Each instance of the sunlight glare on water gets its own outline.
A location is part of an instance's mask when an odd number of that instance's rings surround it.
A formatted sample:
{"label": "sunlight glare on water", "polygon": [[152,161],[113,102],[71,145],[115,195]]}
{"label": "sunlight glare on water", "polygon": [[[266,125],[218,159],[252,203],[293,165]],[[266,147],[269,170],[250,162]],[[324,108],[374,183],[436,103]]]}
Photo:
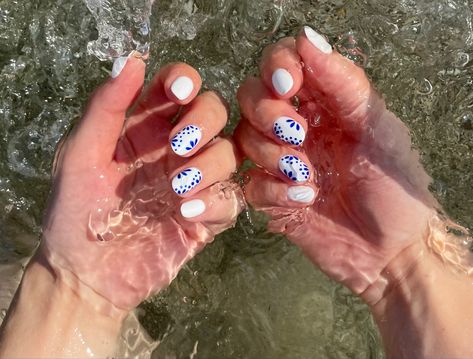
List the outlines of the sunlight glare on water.
{"label": "sunlight glare on water", "polygon": [[[42,215],[49,188],[49,176],[56,143],[78,118],[90,93],[110,74],[111,63],[101,61],[125,54],[134,49],[150,49],[148,80],[159,67],[169,62],[184,61],[194,66],[202,73],[205,88],[219,90],[231,105],[230,131],[240,119],[234,93],[246,75],[257,73],[258,59],[264,46],[288,35],[295,35],[303,25],[311,25],[327,36],[337,49],[364,67],[378,89],[385,95],[388,106],[410,126],[416,147],[420,149],[424,163],[434,180],[431,189],[453,219],[473,230],[473,69],[471,62],[473,39],[472,2],[465,0],[259,0],[160,0],[154,4],[150,23],[145,15],[150,13],[147,0],[102,1],[44,0],[0,0],[0,82],[0,208],[4,209],[0,223],[0,264],[21,268],[21,261],[31,253],[39,238]],[[266,358],[382,358],[378,336],[366,307],[346,290],[330,281],[307,261],[300,252],[281,237],[266,233],[262,216],[244,214],[235,228],[223,234],[183,270],[173,284],[159,296],[142,304],[138,316],[151,338],[161,342],[152,355],[157,358],[185,358],[194,353],[196,358],[230,358],[243,357]],[[142,337],[130,329],[130,347],[142,348],[135,340]],[[13,285],[0,287],[0,298],[11,296]]]}

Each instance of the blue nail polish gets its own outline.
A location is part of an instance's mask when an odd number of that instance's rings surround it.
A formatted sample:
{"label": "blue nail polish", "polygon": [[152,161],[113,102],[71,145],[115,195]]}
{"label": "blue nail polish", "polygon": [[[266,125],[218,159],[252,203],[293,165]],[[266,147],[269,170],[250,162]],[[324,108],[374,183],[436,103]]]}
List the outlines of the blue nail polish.
{"label": "blue nail polish", "polygon": [[297,157],[292,155],[288,155],[283,157],[279,161],[279,167],[281,171],[285,175],[290,179],[295,182],[300,183],[307,182],[310,177],[310,171],[308,166],[302,161]]}

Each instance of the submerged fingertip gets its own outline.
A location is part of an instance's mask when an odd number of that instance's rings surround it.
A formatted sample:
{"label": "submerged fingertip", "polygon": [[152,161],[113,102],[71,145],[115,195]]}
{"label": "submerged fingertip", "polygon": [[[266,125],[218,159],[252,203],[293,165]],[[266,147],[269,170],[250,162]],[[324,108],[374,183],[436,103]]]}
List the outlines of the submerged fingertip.
{"label": "submerged fingertip", "polygon": [[206,208],[206,206],[205,202],[199,199],[195,199],[182,203],[180,208],[181,214],[184,218],[189,219],[191,219],[197,217],[201,215],[205,212]]}
{"label": "submerged fingertip", "polygon": [[316,193],[312,187],[306,186],[292,186],[294,187],[289,187],[287,194],[288,199],[292,201],[307,204],[311,203],[315,200]]}
{"label": "submerged fingertip", "polygon": [[128,56],[122,56],[115,59],[112,68],[111,77],[114,79],[118,78],[123,71],[129,62],[130,63],[137,62],[143,65],[144,66],[146,65],[144,61],[142,60],[146,58],[140,53],[136,51],[132,51]]}
{"label": "submerged fingertip", "polygon": [[326,39],[326,38],[319,33],[315,31],[315,30],[308,26],[304,26],[303,31],[304,34],[311,44],[320,51],[325,54],[330,54],[334,51],[332,47]]}
{"label": "submerged fingertip", "polygon": [[122,57],[116,58],[113,64],[111,75],[112,78],[114,79],[118,77],[122,72],[126,65],[128,61],[129,57],[128,56],[126,57]]}
{"label": "submerged fingertip", "polygon": [[294,80],[291,74],[288,70],[281,68],[277,69],[276,69],[272,75],[272,83],[274,88],[279,95],[283,96],[289,93],[292,89],[294,85]]}

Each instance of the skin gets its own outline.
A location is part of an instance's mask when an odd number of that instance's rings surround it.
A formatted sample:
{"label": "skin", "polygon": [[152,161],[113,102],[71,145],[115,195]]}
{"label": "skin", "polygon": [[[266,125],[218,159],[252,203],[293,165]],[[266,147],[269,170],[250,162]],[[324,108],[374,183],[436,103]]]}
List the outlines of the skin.
{"label": "skin", "polygon": [[[111,79],[96,91],[82,120],[62,145],[56,159],[53,189],[43,228],[44,238],[38,251],[28,268],[2,333],[0,351],[2,357],[55,357],[112,356],[116,348],[118,332],[123,318],[144,300],[167,286],[176,276],[180,268],[214,239],[215,235],[232,226],[241,209],[241,191],[229,181],[238,164],[232,141],[217,136],[227,122],[227,108],[219,96],[210,92],[198,95],[202,80],[194,69],[184,64],[169,65],[159,72],[143,95],[139,97],[144,82],[145,64],[140,58],[131,57],[117,79]],[[172,151],[169,140],[188,123],[201,126],[203,133],[202,139],[193,151],[181,158]],[[193,166],[201,169],[203,181],[191,191],[179,197],[169,183],[181,169]],[[188,76],[195,86],[192,94],[182,102],[169,89],[178,76]],[[179,210],[181,204],[197,198],[205,202],[206,212],[191,219],[184,219]],[[41,323],[42,331],[24,325],[32,320]],[[38,311],[29,307],[27,298],[36,298]],[[125,121],[128,108],[133,108],[132,115]],[[27,338],[31,346],[17,345]],[[180,113],[179,121],[173,125],[171,120]],[[65,315],[47,316],[55,312]]]}
{"label": "skin", "polygon": [[[242,119],[235,136],[238,146],[258,167],[248,172],[250,179],[245,189],[246,198],[254,208],[265,212],[271,219],[269,226],[272,231],[281,233],[301,248],[311,261],[333,279],[345,285],[368,303],[381,330],[388,357],[402,358],[473,357],[467,333],[471,333],[473,314],[466,309],[473,298],[471,278],[453,272],[452,268],[446,268],[440,256],[434,255],[427,243],[434,233],[439,242],[446,243],[448,239],[443,227],[433,228],[438,206],[428,191],[429,178],[420,164],[417,152],[413,150],[408,129],[395,115],[388,111],[380,95],[373,89],[363,70],[336,52],[324,53],[311,43],[303,30],[297,38],[285,38],[265,50],[261,63],[261,77],[247,79],[238,92]],[[281,116],[287,116],[297,121],[306,132],[305,142],[299,147],[281,141],[273,131],[273,123]],[[294,183],[279,170],[278,160],[287,154],[295,155],[305,162],[312,172],[306,183]],[[273,86],[272,75],[279,67],[287,70],[295,81],[292,89],[281,97]],[[309,203],[294,202],[288,196],[289,188],[303,186],[312,188],[318,195]],[[290,100],[294,96],[298,97],[298,108]],[[448,310],[461,302],[461,310]],[[463,253],[469,259],[471,268],[471,254]]]}
{"label": "skin", "polygon": [[[437,205],[427,190],[429,180],[412,149],[408,129],[386,107],[361,70],[337,53],[322,54],[302,32],[297,38],[286,38],[265,50],[261,65],[261,77],[248,79],[238,93],[243,118],[235,136],[238,146],[258,167],[249,172],[250,181],[245,188],[246,199],[255,207],[271,217],[270,229],[285,234],[306,253],[311,260],[331,277],[344,284],[368,303],[380,328],[388,356],[394,358],[472,358],[470,334],[473,330],[473,313],[468,310],[473,299],[473,287],[467,275],[455,273],[431,247],[432,240],[446,246],[449,238],[436,216]],[[53,193],[44,226],[44,238],[41,247],[29,266],[3,326],[0,341],[0,357],[105,357],[114,355],[122,319],[143,300],[168,284],[182,266],[219,233],[233,224],[240,209],[240,191],[227,181],[238,164],[232,141],[220,138],[207,144],[221,130],[226,120],[226,109],[217,95],[209,93],[197,97],[201,79],[193,69],[183,64],[171,65],[160,72],[142,97],[134,103],[143,83],[144,63],[131,57],[120,77],[110,81],[97,91],[83,120],[64,144],[56,160]],[[170,152],[169,141],[180,128],[203,119],[203,142],[183,159]],[[302,147],[291,146],[278,139],[272,131],[274,121],[281,116],[288,116],[298,121],[307,134]],[[199,166],[205,178],[196,189],[180,197],[171,192],[169,181],[180,169]],[[298,155],[308,166],[311,174],[306,183],[292,183],[278,168],[279,158],[287,154]],[[280,97],[272,86],[272,75],[279,67],[288,70],[294,81],[292,90]],[[191,77],[195,90],[186,101],[179,101],[170,90],[172,82],[181,75]],[[198,198],[206,203],[206,212],[190,220],[184,220],[177,210],[180,203]],[[287,192],[294,186],[311,188],[318,194],[309,204],[290,200]],[[114,213],[117,208],[128,211],[124,220],[107,232],[100,225],[104,213]],[[183,105],[180,120],[174,127],[171,122]],[[126,110],[131,107],[133,115],[124,123]],[[295,108],[291,99],[298,96],[299,106]]]}

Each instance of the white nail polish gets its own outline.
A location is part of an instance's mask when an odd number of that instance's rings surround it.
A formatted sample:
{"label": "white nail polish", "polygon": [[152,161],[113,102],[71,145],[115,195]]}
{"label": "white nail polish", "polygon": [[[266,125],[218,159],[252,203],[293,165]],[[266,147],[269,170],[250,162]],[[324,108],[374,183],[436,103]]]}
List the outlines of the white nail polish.
{"label": "white nail polish", "polygon": [[305,34],[308,40],[318,49],[322,52],[326,54],[329,54],[333,52],[332,47],[323,36],[318,33],[308,26],[305,26],[304,29]]}
{"label": "white nail polish", "polygon": [[184,76],[181,76],[176,79],[171,86],[171,90],[174,95],[180,100],[182,101],[186,99],[190,96],[194,89],[194,85],[192,80],[188,77]]}
{"label": "white nail polish", "polygon": [[181,205],[181,213],[184,218],[193,218],[198,216],[204,213],[206,208],[205,203],[204,201],[197,199],[196,200],[192,200],[184,203]]}
{"label": "white nail polish", "polygon": [[310,203],[314,200],[315,196],[315,192],[311,187],[303,186],[296,186],[294,187],[289,187],[287,195],[289,200],[302,203]]}
{"label": "white nail polish", "polygon": [[273,74],[272,78],[272,82],[275,89],[278,93],[278,94],[283,95],[287,94],[293,87],[294,83],[294,81],[291,75],[287,70],[283,69],[277,69]]}
{"label": "white nail polish", "polygon": [[172,180],[172,187],[176,194],[181,195],[186,193],[190,191],[198,185],[202,180],[202,174],[200,170],[196,168],[193,167],[186,169],[175,176]]}
{"label": "white nail polish", "polygon": [[279,168],[283,174],[293,181],[298,183],[302,183],[308,181],[310,177],[310,173],[309,168],[306,164],[297,157],[292,155],[288,155],[283,157],[279,160]]}
{"label": "white nail polish", "polygon": [[121,73],[125,66],[128,61],[129,57],[118,57],[120,58],[116,58],[113,65],[111,76],[113,78],[117,78]]}
{"label": "white nail polish", "polygon": [[176,154],[180,156],[184,156],[193,150],[197,145],[200,141],[202,137],[202,132],[200,128],[193,125],[189,125],[184,128],[175,135],[171,140],[171,147]]}
{"label": "white nail polish", "polygon": [[304,142],[305,138],[305,131],[301,124],[294,120],[288,117],[281,117],[276,120],[273,127],[273,131],[276,136],[280,139],[285,142],[296,146],[300,146]]}

